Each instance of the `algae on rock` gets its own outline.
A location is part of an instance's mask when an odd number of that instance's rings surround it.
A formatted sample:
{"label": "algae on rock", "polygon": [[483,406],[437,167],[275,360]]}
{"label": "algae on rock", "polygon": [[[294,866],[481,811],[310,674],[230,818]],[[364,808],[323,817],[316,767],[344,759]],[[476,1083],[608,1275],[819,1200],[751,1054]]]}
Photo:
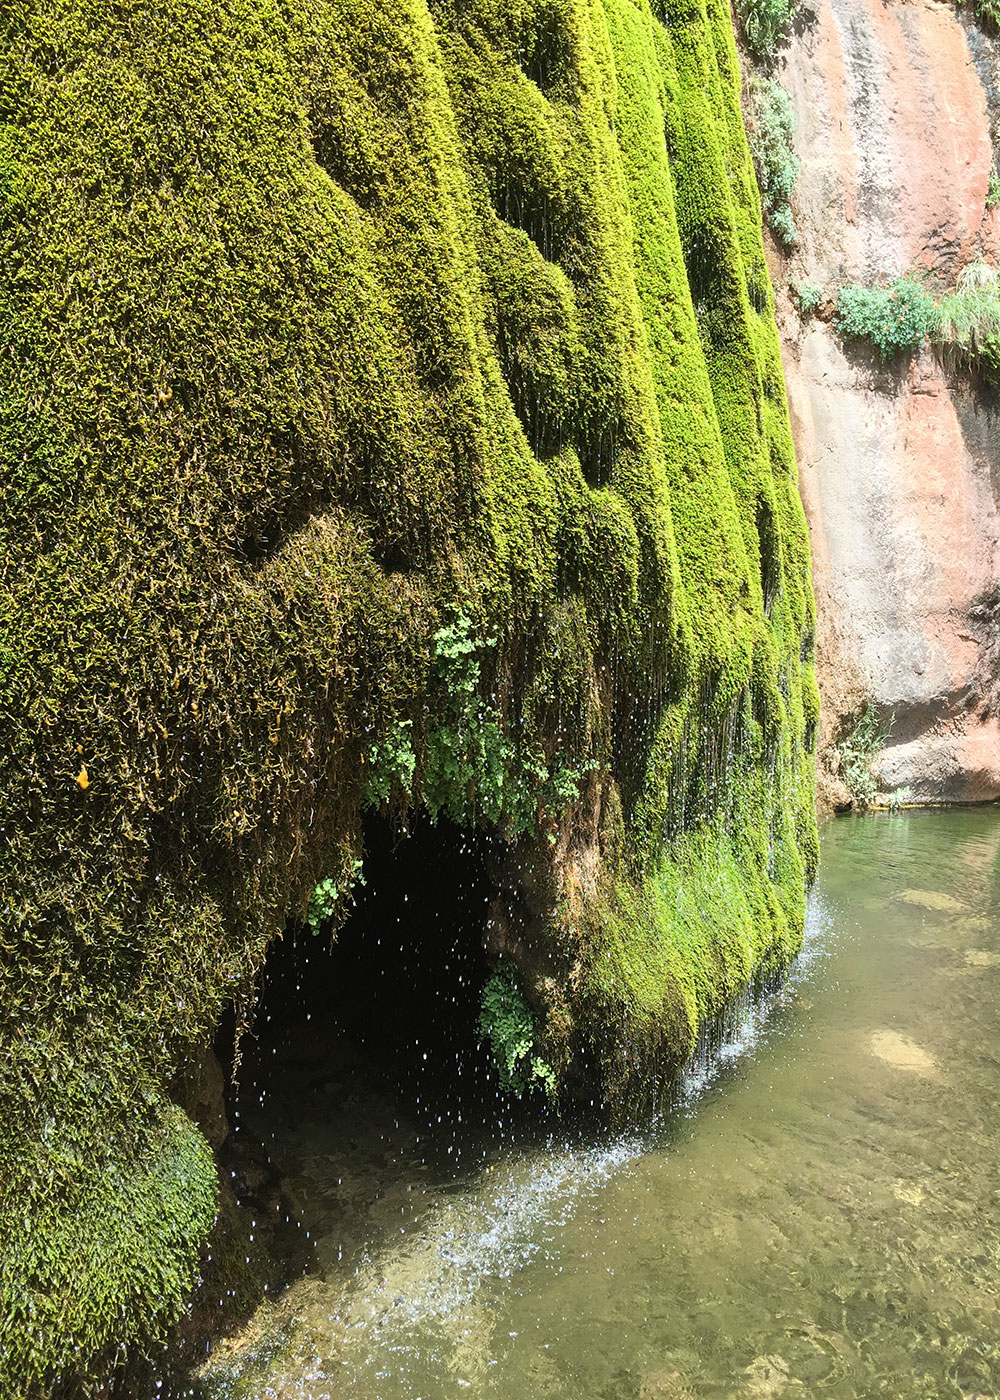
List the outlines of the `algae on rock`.
{"label": "algae on rock", "polygon": [[798,946],[815,846],[811,761],[816,719],[809,570],[730,16],[716,0],[477,0],[192,0],[100,6],[88,0],[17,0],[0,15],[0,533],[0,725],[2,729],[0,1215],[0,1390],[14,1398],[94,1391],[124,1353],[164,1334],[193,1280],[214,1209],[214,1167],[206,1144],[166,1095],[171,1076],[233,1000],[244,1016],[267,943],[323,879],[346,891],[359,856],[362,806],[427,807],[497,826],[518,861],[547,868],[554,908],[522,969],[546,1065],[569,1081],[582,1064],[612,1099],[689,1051],[702,1021],[759,969],[785,963]]}

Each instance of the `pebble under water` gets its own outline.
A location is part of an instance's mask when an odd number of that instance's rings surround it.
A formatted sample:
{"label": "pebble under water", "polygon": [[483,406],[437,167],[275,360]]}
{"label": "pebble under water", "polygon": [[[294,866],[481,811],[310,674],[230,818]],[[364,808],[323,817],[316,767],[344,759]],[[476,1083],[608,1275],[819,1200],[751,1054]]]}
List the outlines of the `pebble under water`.
{"label": "pebble under water", "polygon": [[744,1013],[713,1058],[691,1067],[661,1120],[630,1135],[584,1140],[462,1110],[460,1096],[430,1113],[377,1075],[362,1089],[343,1066],[317,1086],[315,1064],[277,1055],[269,1096],[243,1118],[269,1147],[315,1245],[310,1271],[210,1356],[185,1391],[214,1400],[437,1400],[681,1400],[827,1396],[847,1400],[1000,1396],[1000,1182],[996,1109],[1000,1088],[1000,813],[980,809],[838,821],[827,826],[804,952],[784,987]]}

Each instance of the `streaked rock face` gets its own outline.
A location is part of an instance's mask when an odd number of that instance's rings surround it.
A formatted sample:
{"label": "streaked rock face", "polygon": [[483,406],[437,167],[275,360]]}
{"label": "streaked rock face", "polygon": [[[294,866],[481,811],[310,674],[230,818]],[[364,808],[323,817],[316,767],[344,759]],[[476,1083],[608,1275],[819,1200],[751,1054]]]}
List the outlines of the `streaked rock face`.
{"label": "streaked rock face", "polygon": [[[926,0],[885,4],[880,0],[817,0],[814,17],[792,38],[781,80],[790,92],[798,123],[796,147],[803,164],[794,200],[799,245],[776,273],[785,295],[781,318],[788,389],[804,496],[812,534],[827,761],[841,723],[867,694],[895,721],[879,774],[885,790],[908,785],[917,799],[976,801],[1000,796],[1000,732],[996,716],[996,614],[1000,598],[1000,416],[991,394],[930,352],[887,368],[836,338],[829,321],[836,289],[845,283],[871,283],[919,268],[942,291],[979,252],[996,262],[1000,238],[998,211],[985,210],[997,108],[997,49],[951,5]],[[824,293],[817,317],[801,321],[788,296],[788,282],[814,282]]]}

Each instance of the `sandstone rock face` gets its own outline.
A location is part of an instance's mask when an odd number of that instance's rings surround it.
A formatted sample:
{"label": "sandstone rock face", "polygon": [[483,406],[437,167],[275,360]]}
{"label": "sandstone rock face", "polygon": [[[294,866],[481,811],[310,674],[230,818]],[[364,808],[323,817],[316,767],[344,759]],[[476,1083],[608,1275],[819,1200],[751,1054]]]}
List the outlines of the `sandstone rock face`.
{"label": "sandstone rock face", "polygon": [[[878,770],[885,791],[909,785],[916,800],[981,801],[1000,796],[1000,731],[996,715],[996,618],[1000,592],[1000,416],[990,392],[931,351],[887,367],[837,337],[830,323],[836,289],[846,283],[872,283],[920,268],[937,290],[950,289],[961,269],[979,253],[995,263],[1000,245],[999,211],[985,209],[997,114],[996,47],[952,5],[928,0],[817,0],[791,39],[781,76],[797,116],[796,150],[803,163],[793,202],[799,241],[791,258],[774,254],[786,374],[804,498],[812,534],[819,626],[819,676],[825,714],[820,743],[829,768],[835,743],[866,696],[894,723]],[[803,320],[793,306],[789,286],[804,281],[823,289],[818,313]]]}

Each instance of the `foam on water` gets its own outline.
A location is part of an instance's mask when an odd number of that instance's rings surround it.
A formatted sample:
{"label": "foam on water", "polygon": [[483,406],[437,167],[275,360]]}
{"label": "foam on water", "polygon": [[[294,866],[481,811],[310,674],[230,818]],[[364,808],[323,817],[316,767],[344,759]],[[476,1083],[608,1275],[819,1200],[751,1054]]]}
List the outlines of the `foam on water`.
{"label": "foam on water", "polygon": [[668,1110],[690,1110],[726,1068],[755,1050],[779,1010],[797,996],[803,981],[827,951],[826,939],[831,926],[832,916],[819,895],[814,892],[809,898],[802,949],[788,971],[764,989],[749,989],[704,1030],[692,1056],[672,1084],[667,1098]]}
{"label": "foam on water", "polygon": [[[472,1186],[433,1205],[410,1240],[365,1257],[335,1319],[348,1333],[342,1364],[385,1375],[389,1359],[396,1377],[411,1356],[423,1369],[432,1362],[454,1371],[457,1353],[468,1351],[468,1340],[480,1329],[482,1308],[494,1291],[536,1259],[551,1260],[558,1251],[558,1235],[583,1200],[641,1155],[647,1145],[638,1137],[630,1136],[584,1148],[567,1144],[513,1156],[482,1173]],[[361,1347],[355,1358],[352,1342]]]}

